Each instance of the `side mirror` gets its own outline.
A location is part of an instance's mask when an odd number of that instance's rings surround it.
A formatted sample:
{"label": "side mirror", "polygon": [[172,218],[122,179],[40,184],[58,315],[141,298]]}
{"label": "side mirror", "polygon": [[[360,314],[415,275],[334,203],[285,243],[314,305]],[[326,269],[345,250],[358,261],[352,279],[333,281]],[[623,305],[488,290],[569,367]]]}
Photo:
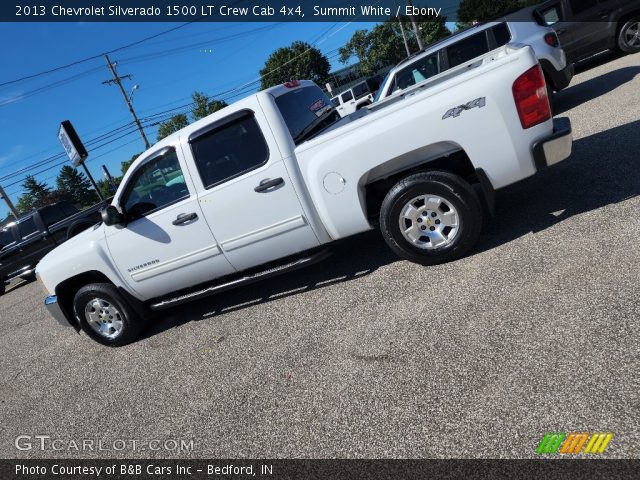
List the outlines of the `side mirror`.
{"label": "side mirror", "polygon": [[103,223],[108,226],[123,224],[125,223],[124,215],[119,212],[114,206],[110,205],[101,210],[101,215]]}

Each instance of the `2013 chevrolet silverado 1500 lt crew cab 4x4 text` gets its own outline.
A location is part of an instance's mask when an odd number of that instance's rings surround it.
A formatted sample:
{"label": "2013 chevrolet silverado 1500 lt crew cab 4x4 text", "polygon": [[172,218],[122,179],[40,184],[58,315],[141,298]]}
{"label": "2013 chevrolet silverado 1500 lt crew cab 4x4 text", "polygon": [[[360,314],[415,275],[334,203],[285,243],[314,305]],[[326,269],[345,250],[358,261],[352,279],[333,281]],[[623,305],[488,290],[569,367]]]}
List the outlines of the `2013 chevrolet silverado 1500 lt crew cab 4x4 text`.
{"label": "2013 chevrolet silverado 1500 lt crew cab 4x4 text", "polygon": [[341,120],[327,96],[311,81],[295,81],[261,91],[192,124],[159,142],[138,158],[126,174],[110,206],[103,210],[103,221],[52,251],[38,264],[37,273],[48,293],[44,303],[55,317],[107,345],[122,345],[138,337],[147,318],[156,311],[318,261],[329,243],[379,226],[390,248],[405,259],[427,265],[457,259],[478,241],[484,211],[492,211],[493,191],[523,179],[571,155],[572,138],[569,119],[552,119],[543,74],[530,46],[510,44],[488,54],[492,61],[467,63],[425,82]]}

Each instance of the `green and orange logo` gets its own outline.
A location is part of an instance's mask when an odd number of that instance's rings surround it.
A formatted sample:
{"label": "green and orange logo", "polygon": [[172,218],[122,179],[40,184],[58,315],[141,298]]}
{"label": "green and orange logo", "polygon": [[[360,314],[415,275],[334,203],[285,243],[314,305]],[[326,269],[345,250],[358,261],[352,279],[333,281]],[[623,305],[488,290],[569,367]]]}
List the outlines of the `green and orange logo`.
{"label": "green and orange logo", "polygon": [[603,454],[613,437],[613,433],[587,433],[589,432],[575,433],[552,432],[545,435],[538,446],[537,451],[538,455],[565,454],[577,454],[581,453],[590,454]]}

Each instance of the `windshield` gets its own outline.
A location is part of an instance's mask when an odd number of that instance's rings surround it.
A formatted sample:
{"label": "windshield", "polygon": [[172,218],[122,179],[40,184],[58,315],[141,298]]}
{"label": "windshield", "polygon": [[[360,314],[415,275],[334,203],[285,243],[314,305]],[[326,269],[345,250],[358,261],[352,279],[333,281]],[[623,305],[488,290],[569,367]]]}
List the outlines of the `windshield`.
{"label": "windshield", "polygon": [[318,133],[340,118],[328,97],[315,85],[296,89],[275,98],[276,105],[280,111],[296,145]]}

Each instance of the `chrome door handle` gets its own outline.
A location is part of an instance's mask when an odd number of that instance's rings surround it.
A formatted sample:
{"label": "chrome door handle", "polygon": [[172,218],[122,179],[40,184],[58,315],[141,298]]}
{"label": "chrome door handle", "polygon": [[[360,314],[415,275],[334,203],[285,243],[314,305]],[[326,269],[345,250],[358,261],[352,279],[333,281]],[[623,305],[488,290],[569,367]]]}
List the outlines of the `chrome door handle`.
{"label": "chrome door handle", "polygon": [[256,192],[263,192],[269,189],[280,185],[284,183],[284,182],[283,178],[277,178],[272,180],[268,179],[262,180],[259,185],[254,188],[255,193]]}
{"label": "chrome door handle", "polygon": [[171,223],[174,225],[180,225],[196,219],[198,218],[198,217],[197,213],[193,212],[194,213],[186,214],[179,214],[176,219]]}

